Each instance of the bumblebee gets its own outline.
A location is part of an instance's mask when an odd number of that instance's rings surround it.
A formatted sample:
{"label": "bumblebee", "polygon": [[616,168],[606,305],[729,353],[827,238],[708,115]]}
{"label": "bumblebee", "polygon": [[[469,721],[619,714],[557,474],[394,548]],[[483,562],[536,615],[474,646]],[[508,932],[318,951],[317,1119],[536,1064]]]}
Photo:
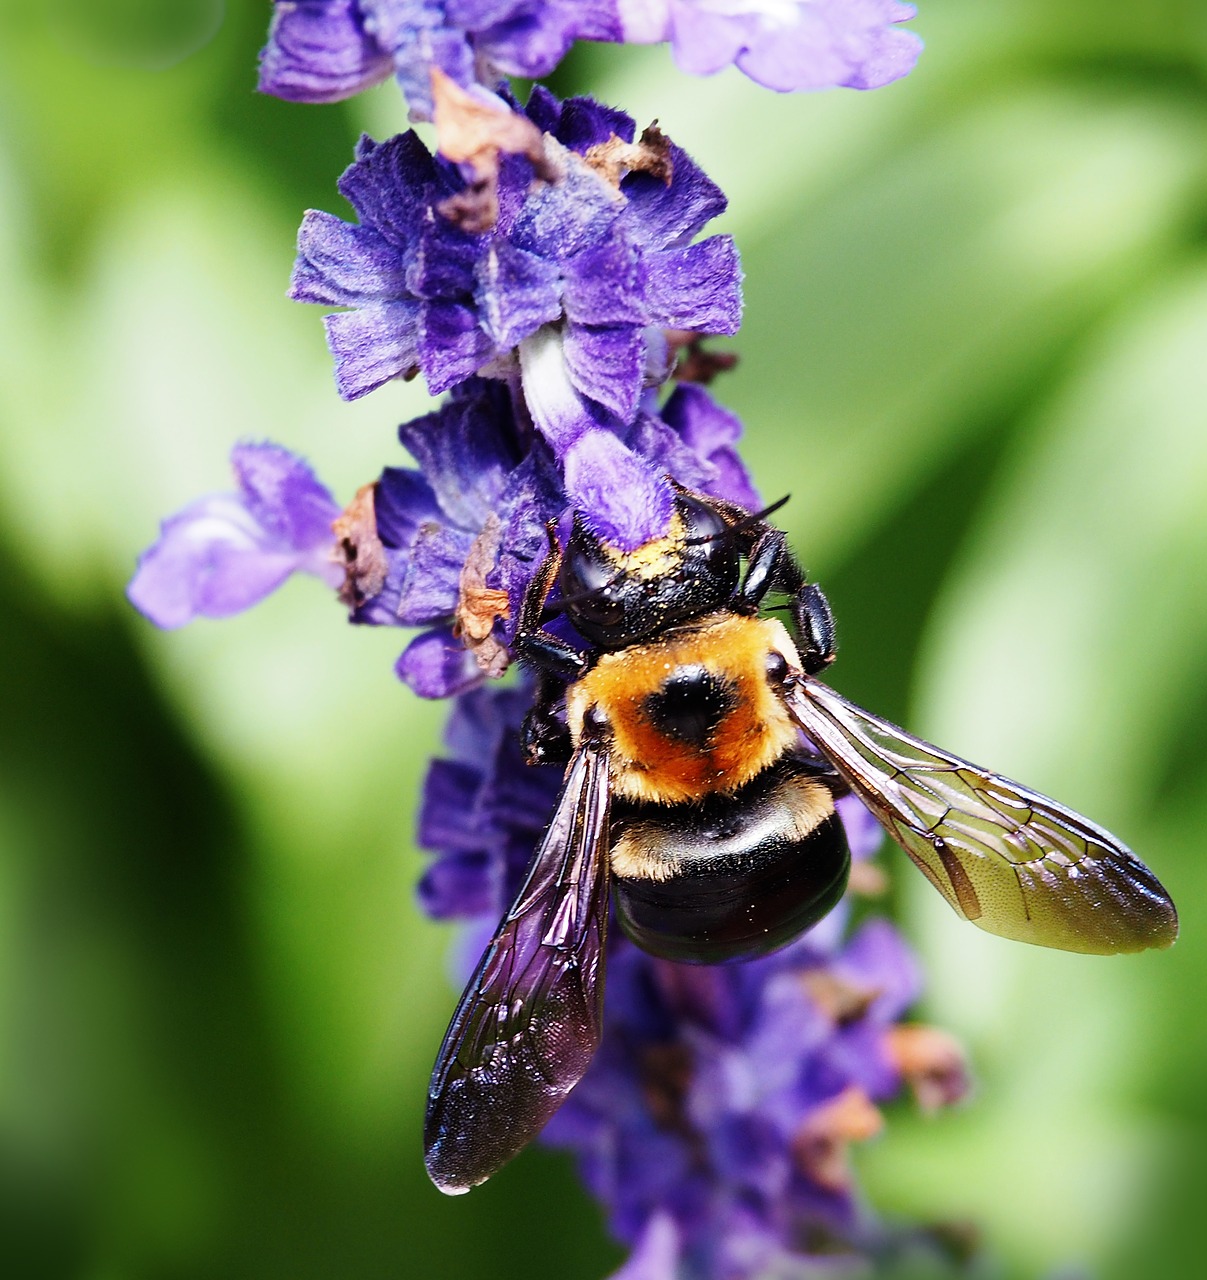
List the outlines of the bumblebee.
{"label": "bumblebee", "polygon": [[[577,515],[564,552],[551,525],[549,551],[525,596],[514,645],[521,660],[537,674],[537,697],[521,733],[530,762],[566,764],[561,794],[518,896],[492,938],[454,1013],[432,1074],[425,1125],[426,1163],[435,1186],[454,1195],[484,1181],[535,1137],[587,1069],[601,1036],[605,941],[611,900],[620,928],[642,949],[679,962],[712,963],[749,958],[784,945],[829,913],[845,891],[850,858],[835,799],[855,793],[961,918],[1006,938],[1078,952],[1109,955],[1171,945],[1179,928],[1172,900],[1152,872],[1113,836],[1058,803],[910,735],[853,705],[816,678],[835,658],[835,628],[828,602],[791,554],[784,531],[734,505],[679,489],[668,534],[629,553],[607,544]],[[786,596],[789,625],[759,612],[772,592]],[[577,648],[548,629],[561,613],[588,647]]]}

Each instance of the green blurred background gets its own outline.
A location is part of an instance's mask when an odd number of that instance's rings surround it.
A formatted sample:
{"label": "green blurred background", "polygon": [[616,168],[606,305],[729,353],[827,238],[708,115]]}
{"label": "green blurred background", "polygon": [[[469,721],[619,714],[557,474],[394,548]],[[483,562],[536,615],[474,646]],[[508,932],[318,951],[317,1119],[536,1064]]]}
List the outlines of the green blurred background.
{"label": "green blurred background", "polygon": [[[393,424],[425,408],[421,387],[396,385],[350,407],[336,399],[317,311],[284,300],[295,228],[307,205],[345,212],[333,186],[362,127],[381,137],[404,124],[392,86],[337,108],[292,107],[250,91],[269,10],[264,0],[6,0],[0,7],[0,987],[0,1272],[66,1280],[603,1277],[621,1256],[563,1160],[535,1151],[471,1197],[448,1201],[426,1184],[418,1149],[423,1084],[451,1003],[444,931],[418,917],[411,890],[423,863],[410,840],[416,796],[444,709],[418,703],[389,674],[404,635],[350,631],[313,581],[296,582],[247,617],[159,635],[124,604],[122,586],[162,515],[227,482],[226,449],[236,437],[271,437],[307,454],[342,499],[397,456]],[[922,0],[927,50],[914,76],[882,92],[777,98],[733,74],[697,83],[675,73],[665,50],[579,50],[554,81],[560,92],[589,90],[661,125],[725,187],[747,274],[741,366],[714,389],[748,422],[747,456],[766,495],[794,494],[783,521],[837,608],[843,645],[834,683],[862,703],[1080,807],[1127,838],[1160,873],[1181,905],[1185,936],[1173,952],[1111,961],[1028,951],[964,928],[893,852],[894,903],[930,974],[923,1016],[959,1033],[972,1053],[980,1087],[966,1108],[926,1122],[904,1104],[857,1162],[870,1200],[890,1216],[979,1222],[1002,1276],[1200,1275],[1207,1166],[1207,953],[1200,916],[1207,811],[1207,2]]]}

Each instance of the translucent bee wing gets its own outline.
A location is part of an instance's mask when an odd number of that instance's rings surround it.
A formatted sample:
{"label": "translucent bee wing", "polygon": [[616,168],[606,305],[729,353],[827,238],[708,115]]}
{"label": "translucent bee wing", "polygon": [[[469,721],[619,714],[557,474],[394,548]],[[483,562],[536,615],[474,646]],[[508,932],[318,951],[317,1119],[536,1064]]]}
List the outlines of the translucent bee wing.
{"label": "translucent bee wing", "polygon": [[425,1125],[426,1165],[434,1185],[452,1195],[485,1181],[517,1153],[540,1131],[587,1069],[599,1043],[602,1019],[604,948],[608,910],[608,856],[609,777],[606,751],[589,744],[579,747],[568,766],[557,807],[516,900],[500,924],[462,996],[442,1044],[431,1079]]}
{"label": "translucent bee wing", "polygon": [[853,705],[824,684],[802,675],[790,680],[785,699],[794,719],[857,795],[961,917],[994,934],[1039,945],[1083,953],[1110,954],[1170,946],[1178,934],[1176,908],[1158,879],[1129,849],[1104,830],[1048,798],[931,745]]}

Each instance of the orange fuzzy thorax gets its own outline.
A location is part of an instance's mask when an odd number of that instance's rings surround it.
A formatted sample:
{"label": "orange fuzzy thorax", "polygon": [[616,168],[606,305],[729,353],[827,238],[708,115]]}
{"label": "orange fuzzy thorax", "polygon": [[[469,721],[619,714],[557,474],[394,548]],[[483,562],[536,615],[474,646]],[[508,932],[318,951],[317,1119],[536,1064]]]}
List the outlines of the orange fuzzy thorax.
{"label": "orange fuzzy thorax", "polygon": [[[733,792],[773,764],[798,742],[798,731],[766,676],[766,659],[776,649],[796,668],[800,661],[786,629],[780,621],[720,613],[668,633],[657,641],[601,655],[593,669],[567,691],[567,710],[570,733],[577,744],[587,708],[596,707],[606,717],[611,729],[611,769],[614,794],[627,800],[672,804],[698,799],[710,792]],[[647,698],[659,692],[680,667],[703,667],[723,681],[732,703],[705,745],[686,742],[660,730],[647,715]]]}

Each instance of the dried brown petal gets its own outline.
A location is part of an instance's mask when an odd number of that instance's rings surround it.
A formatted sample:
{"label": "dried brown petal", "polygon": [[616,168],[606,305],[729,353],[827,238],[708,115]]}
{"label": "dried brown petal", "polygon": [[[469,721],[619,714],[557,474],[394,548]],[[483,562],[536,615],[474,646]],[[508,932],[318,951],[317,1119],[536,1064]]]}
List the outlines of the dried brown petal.
{"label": "dried brown petal", "polygon": [[812,1001],[824,1015],[838,1026],[846,1025],[863,1016],[880,993],[880,989],[850,982],[825,969],[814,969],[806,972],[801,979]]}
{"label": "dried brown petal", "polygon": [[933,1112],[957,1102],[967,1094],[970,1084],[966,1056],[960,1043],[946,1032],[921,1024],[901,1024],[889,1028],[885,1035],[885,1046],[890,1059],[910,1085],[920,1108],[927,1112]]}
{"label": "dried brown petal", "polygon": [[849,1144],[853,1141],[864,1141],[878,1134],[884,1126],[883,1117],[864,1090],[852,1084],[831,1100],[814,1110],[800,1128],[793,1141],[793,1155],[800,1171],[824,1189],[836,1192],[846,1192],[852,1185],[848,1154]]}
{"label": "dried brown petal", "polygon": [[733,352],[705,350],[701,334],[683,330],[671,330],[666,332],[668,345],[679,352],[673,375],[676,381],[708,385],[721,373],[730,371],[738,364],[739,356]]}
{"label": "dried brown petal", "polygon": [[339,590],[339,599],[352,610],[379,594],[385,584],[388,568],[383,545],[377,535],[375,508],[376,482],[361,487],[353,499],[331,526],[338,542],[332,557],[345,568],[345,579]]}
{"label": "dried brown petal", "polygon": [[510,602],[506,590],[486,587],[486,577],[495,567],[502,529],[501,520],[492,513],[475,539],[460,575],[458,604],[455,617],[454,632],[472,653],[480,669],[491,677],[501,676],[511,661],[507,649],[492,633],[495,621],[509,617]]}
{"label": "dried brown petal", "polygon": [[848,887],[853,893],[869,897],[878,897],[884,894],[889,886],[888,874],[879,866],[869,862],[854,862],[851,867],[848,883]]}
{"label": "dried brown petal", "polygon": [[485,232],[494,226],[498,214],[497,185],[500,153],[527,155],[538,178],[551,182],[557,179],[558,169],[546,155],[544,134],[525,115],[483,101],[459,86],[438,67],[431,68],[431,75],[437,143],[440,154],[454,163],[468,165],[473,175],[468,188],[440,203],[439,213],[472,233]]}
{"label": "dried brown petal", "polygon": [[471,182],[462,190],[438,203],[437,210],[446,219],[469,234],[480,234],[489,231],[495,226],[498,216],[498,199],[496,175],[491,175]]}
{"label": "dried brown petal", "polygon": [[646,172],[669,185],[673,177],[673,163],[669,139],[660,131],[656,121],[645,129],[637,143],[627,143],[614,133],[607,141],[588,148],[584,155],[584,161],[611,185],[618,188],[623,177],[630,172]]}

